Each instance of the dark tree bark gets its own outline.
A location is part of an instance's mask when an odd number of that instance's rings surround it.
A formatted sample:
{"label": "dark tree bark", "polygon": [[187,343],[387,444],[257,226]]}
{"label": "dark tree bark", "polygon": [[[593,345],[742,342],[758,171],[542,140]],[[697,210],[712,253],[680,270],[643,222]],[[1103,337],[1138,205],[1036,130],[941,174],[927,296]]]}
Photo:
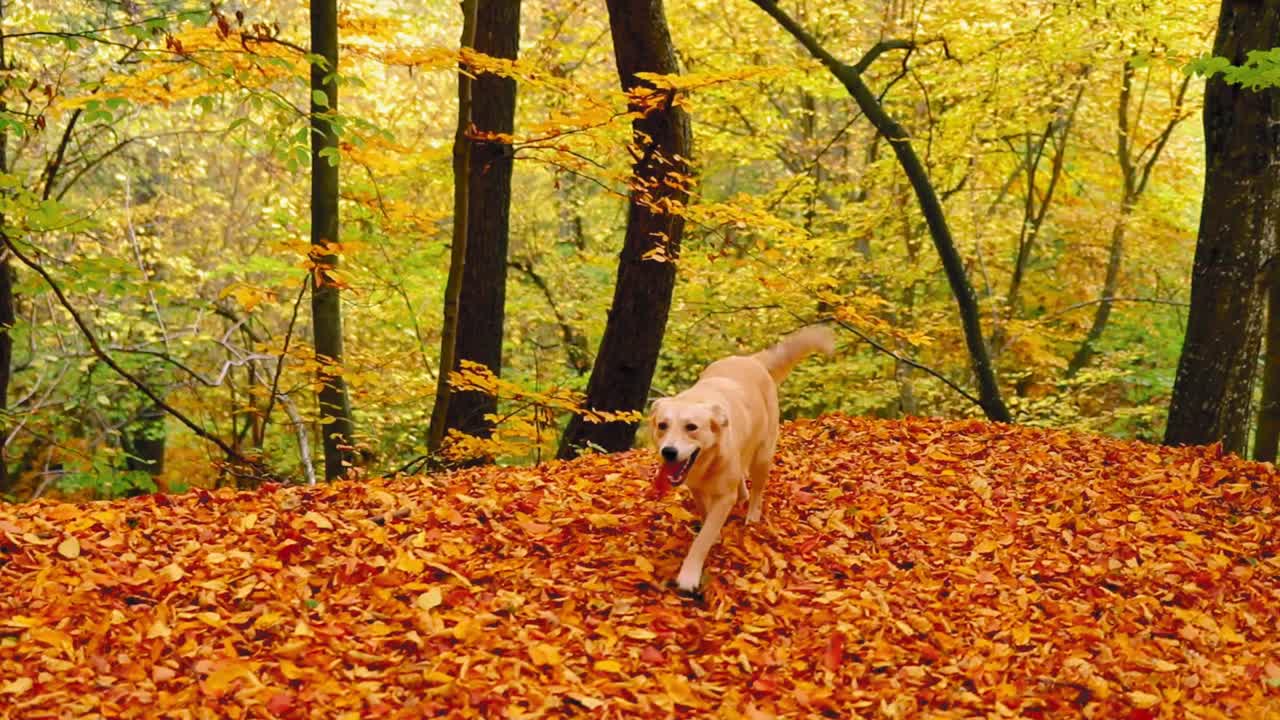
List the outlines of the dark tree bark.
{"label": "dark tree bark", "polygon": [[352,414],[345,381],[339,372],[343,356],[343,335],[339,288],[329,271],[337,267],[338,257],[326,246],[339,243],[339,177],[338,136],[331,117],[337,112],[338,90],[336,78],[338,63],[337,17],[336,0],[313,0],[310,5],[311,52],[324,60],[311,65],[311,231],[312,259],[316,266],[311,276],[314,347],[321,368],[318,379],[321,386],[318,397],[325,462],[325,477],[330,480],[344,476],[353,456],[350,446],[353,429]]}
{"label": "dark tree bark", "polygon": [[127,452],[126,469],[143,471],[154,477],[163,473],[166,443],[165,414],[163,409],[153,404],[149,404],[143,408],[134,421],[130,425],[124,439]]}
{"label": "dark tree bark", "polygon": [[[452,153],[452,167],[454,183],[453,227],[449,270],[444,296],[440,354],[436,393],[428,435],[428,447],[433,452],[439,451],[444,438],[448,408],[451,395],[448,369],[457,367],[456,352],[459,311],[467,251],[470,196],[469,168],[472,145],[467,139],[472,117],[473,81],[460,63],[458,75],[458,116]],[[474,48],[478,0],[462,0],[463,25],[459,48]]]}
{"label": "dark tree bark", "polygon": [[[1253,90],[1227,84],[1219,75],[1207,81],[1204,114],[1206,149],[1206,176],[1200,225],[1194,261],[1188,323],[1173,392],[1165,438],[1165,444],[1205,444],[1221,441],[1226,451],[1244,453],[1250,416],[1251,398],[1263,325],[1262,316],[1270,264],[1275,260],[1280,213],[1280,88]],[[1223,0],[1213,54],[1242,65],[1249,50],[1269,50],[1280,37],[1280,0]]]}
{"label": "dark tree bark", "polygon": [[[482,364],[496,376],[501,375],[513,152],[507,143],[467,138],[469,145],[467,241],[458,306],[454,370],[465,360]],[[470,121],[475,132],[509,134],[513,131],[517,89],[515,80],[485,73],[472,79]],[[519,49],[520,0],[477,0],[474,49],[489,56],[515,59]],[[445,416],[445,433],[452,429],[473,436],[490,437],[494,424],[485,416],[497,412],[497,398],[482,392],[455,392],[450,389]]]}
{"label": "dark tree bark", "polygon": [[941,202],[924,166],[916,153],[905,128],[890,116],[862,78],[862,73],[885,51],[914,47],[909,41],[889,40],[876,44],[856,65],[847,65],[834,57],[772,0],[752,0],[795,38],[839,80],[880,135],[889,142],[914,191],[957,304],[973,371],[978,381],[980,406],[990,420],[1007,422],[1012,419],[1003,399],[982,330],[976,296],[949,229]]}
{"label": "dark tree bark", "polygon": [[[676,74],[678,67],[661,0],[607,0],[616,63],[622,88],[632,94],[631,110],[642,114],[633,121],[634,177],[629,206],[627,228],[608,320],[588,384],[586,406],[597,411],[634,411],[644,409],[669,313],[684,222],[682,216],[669,210],[683,205],[689,196],[686,181],[671,174],[687,175],[692,141],[689,119],[683,110],[673,105],[673,97],[653,94],[640,101],[638,92],[653,87],[636,76],[642,72]],[[591,423],[575,414],[564,432],[558,454],[562,458],[570,457],[589,444],[611,452],[630,448],[638,424],[621,422]],[[665,259],[651,256],[657,250]]]}
{"label": "dark tree bark", "polygon": [[1277,458],[1277,451],[1280,440],[1280,267],[1273,264],[1270,273],[1266,329],[1266,344],[1261,404],[1258,415],[1258,425],[1255,436],[1253,454],[1254,460],[1274,462]]}

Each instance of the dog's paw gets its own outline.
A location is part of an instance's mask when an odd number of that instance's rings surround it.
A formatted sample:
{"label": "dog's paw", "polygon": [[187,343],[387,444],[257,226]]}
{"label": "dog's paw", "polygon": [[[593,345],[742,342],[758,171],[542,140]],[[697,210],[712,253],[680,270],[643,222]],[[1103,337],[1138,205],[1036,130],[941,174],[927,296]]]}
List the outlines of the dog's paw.
{"label": "dog's paw", "polygon": [[757,524],[761,519],[761,511],[759,507],[749,509],[746,518],[746,524]]}
{"label": "dog's paw", "polygon": [[676,582],[677,590],[682,594],[693,596],[700,596],[701,577],[697,574],[691,574],[681,573]]}

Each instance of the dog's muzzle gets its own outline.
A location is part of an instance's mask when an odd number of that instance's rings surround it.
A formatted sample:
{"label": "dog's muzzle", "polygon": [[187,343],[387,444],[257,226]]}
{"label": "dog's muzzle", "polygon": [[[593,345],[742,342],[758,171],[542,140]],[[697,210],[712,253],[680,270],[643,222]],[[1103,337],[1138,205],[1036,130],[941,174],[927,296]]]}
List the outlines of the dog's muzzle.
{"label": "dog's muzzle", "polygon": [[661,452],[664,462],[659,473],[673,486],[681,485],[700,453],[700,449],[695,449],[690,455],[688,459],[683,462],[677,461],[678,453],[674,448],[662,448]]}

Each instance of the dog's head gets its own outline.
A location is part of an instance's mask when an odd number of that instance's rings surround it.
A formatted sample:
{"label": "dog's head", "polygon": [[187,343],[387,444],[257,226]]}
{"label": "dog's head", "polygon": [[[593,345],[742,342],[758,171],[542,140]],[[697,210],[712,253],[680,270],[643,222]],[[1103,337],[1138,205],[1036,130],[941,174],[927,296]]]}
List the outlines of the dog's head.
{"label": "dog's head", "polygon": [[721,433],[728,423],[727,413],[721,405],[683,401],[675,398],[663,398],[653,402],[650,420],[650,428],[654,445],[663,460],[658,474],[672,485],[679,485],[686,477],[701,453],[717,445]]}

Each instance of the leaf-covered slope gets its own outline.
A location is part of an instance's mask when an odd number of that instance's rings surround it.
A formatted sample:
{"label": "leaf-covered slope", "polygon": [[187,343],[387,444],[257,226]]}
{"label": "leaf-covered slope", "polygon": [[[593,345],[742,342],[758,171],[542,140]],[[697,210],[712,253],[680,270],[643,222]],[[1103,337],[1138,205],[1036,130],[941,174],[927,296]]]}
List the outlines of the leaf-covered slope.
{"label": "leaf-covered slope", "polygon": [[83,506],[37,503],[0,510],[0,717],[146,716],[174,706],[207,708],[206,717],[536,716],[649,717],[719,713],[729,717],[969,716],[978,711],[1036,715],[1259,717],[1280,710],[1280,559],[1280,483],[1271,467],[1220,457],[1211,449],[1173,449],[980,422],[883,421],[830,417],[786,426],[761,527],[744,528],[739,508],[709,563],[708,589],[701,605],[667,588],[692,535],[685,495],[646,499],[653,462],[643,451],[528,469],[482,469],[429,478],[161,497]]}

